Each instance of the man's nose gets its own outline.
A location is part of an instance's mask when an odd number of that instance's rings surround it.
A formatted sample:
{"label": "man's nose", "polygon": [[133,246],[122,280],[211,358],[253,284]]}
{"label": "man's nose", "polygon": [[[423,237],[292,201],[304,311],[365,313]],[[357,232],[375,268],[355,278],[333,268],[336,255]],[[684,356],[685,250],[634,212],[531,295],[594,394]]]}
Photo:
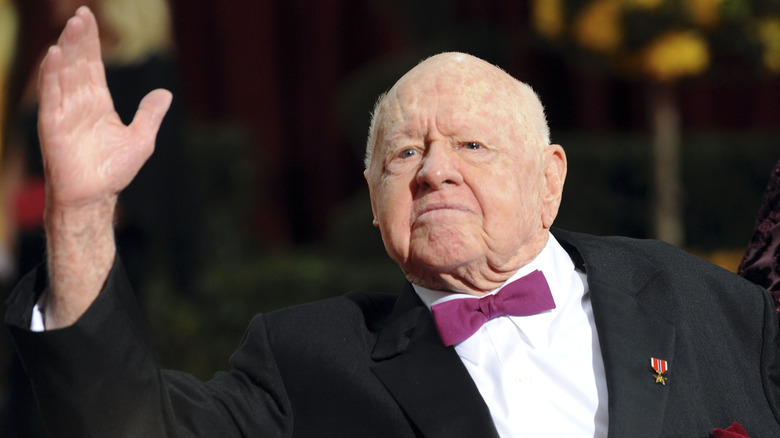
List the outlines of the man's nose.
{"label": "man's nose", "polygon": [[440,189],[448,184],[458,185],[462,183],[462,176],[456,164],[457,157],[454,156],[455,152],[448,145],[436,143],[432,143],[428,148],[422,160],[417,175],[417,182],[422,186],[427,186],[435,190]]}

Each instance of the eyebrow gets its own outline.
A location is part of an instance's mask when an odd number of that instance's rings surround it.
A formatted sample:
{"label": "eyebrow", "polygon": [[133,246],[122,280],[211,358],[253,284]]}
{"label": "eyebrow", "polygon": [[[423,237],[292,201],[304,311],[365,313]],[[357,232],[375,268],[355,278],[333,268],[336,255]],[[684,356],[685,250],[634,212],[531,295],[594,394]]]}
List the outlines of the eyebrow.
{"label": "eyebrow", "polygon": [[413,133],[413,129],[400,129],[397,127],[395,127],[385,131],[382,137],[382,142],[385,143],[386,142],[392,144],[409,140],[415,139],[421,137]]}

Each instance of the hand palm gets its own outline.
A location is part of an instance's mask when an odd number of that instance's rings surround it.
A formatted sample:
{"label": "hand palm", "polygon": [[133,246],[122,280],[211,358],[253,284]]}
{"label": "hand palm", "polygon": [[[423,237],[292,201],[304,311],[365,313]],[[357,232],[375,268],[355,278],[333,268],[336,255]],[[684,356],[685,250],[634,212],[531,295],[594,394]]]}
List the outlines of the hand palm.
{"label": "hand palm", "polygon": [[135,118],[128,127],[123,124],[114,109],[112,100],[106,84],[95,19],[85,8],[69,21],[57,45],[51,48],[42,65],[39,87],[40,102],[39,131],[48,187],[48,202],[60,206],[81,206],[116,195],[127,186],[154,149],[155,136],[171,98],[167,91],[155,90],[142,100]]}

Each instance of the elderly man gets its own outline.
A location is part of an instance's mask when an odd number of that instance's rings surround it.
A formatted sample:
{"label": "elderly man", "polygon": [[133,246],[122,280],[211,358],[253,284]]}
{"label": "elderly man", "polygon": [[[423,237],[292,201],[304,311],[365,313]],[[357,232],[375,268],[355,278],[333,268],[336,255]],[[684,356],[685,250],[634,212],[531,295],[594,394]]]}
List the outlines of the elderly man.
{"label": "elderly man", "polygon": [[255,316],[231,362],[233,369],[204,383],[182,373],[161,370],[155,361],[114,247],[112,220],[117,197],[152,151],[154,134],[172,97],[162,90],[145,97],[131,126],[122,126],[115,114],[103,78],[95,18],[83,7],[70,21],[43,63],[40,86],[42,148],[46,158],[48,266],[25,277],[10,300],[7,319],[38,396],[51,435],[80,437],[235,436],[356,437],[512,437],[516,436],[607,437],[709,436],[738,421],[753,437],[780,436],[778,326],[771,299],[762,289],[662,243],[549,231],[559,206],[567,165],[562,147],[550,144],[542,106],[531,89],[492,65],[466,54],[448,53],[432,57],[405,74],[377,104],[368,141],[365,176],[369,186],[373,211],[387,250],[410,280],[399,296],[352,292],[339,298]]}

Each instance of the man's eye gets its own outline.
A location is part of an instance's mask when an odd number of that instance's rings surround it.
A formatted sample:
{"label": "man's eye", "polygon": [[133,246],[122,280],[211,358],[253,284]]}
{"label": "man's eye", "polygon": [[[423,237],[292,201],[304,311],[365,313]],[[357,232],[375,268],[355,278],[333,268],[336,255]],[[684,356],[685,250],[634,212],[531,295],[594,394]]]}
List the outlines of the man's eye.
{"label": "man's eye", "polygon": [[476,142],[467,142],[462,146],[467,149],[476,150],[482,148],[482,146],[480,143]]}
{"label": "man's eye", "polygon": [[417,151],[414,149],[409,148],[411,149],[405,149],[400,152],[400,157],[403,158],[409,158],[417,154]]}

